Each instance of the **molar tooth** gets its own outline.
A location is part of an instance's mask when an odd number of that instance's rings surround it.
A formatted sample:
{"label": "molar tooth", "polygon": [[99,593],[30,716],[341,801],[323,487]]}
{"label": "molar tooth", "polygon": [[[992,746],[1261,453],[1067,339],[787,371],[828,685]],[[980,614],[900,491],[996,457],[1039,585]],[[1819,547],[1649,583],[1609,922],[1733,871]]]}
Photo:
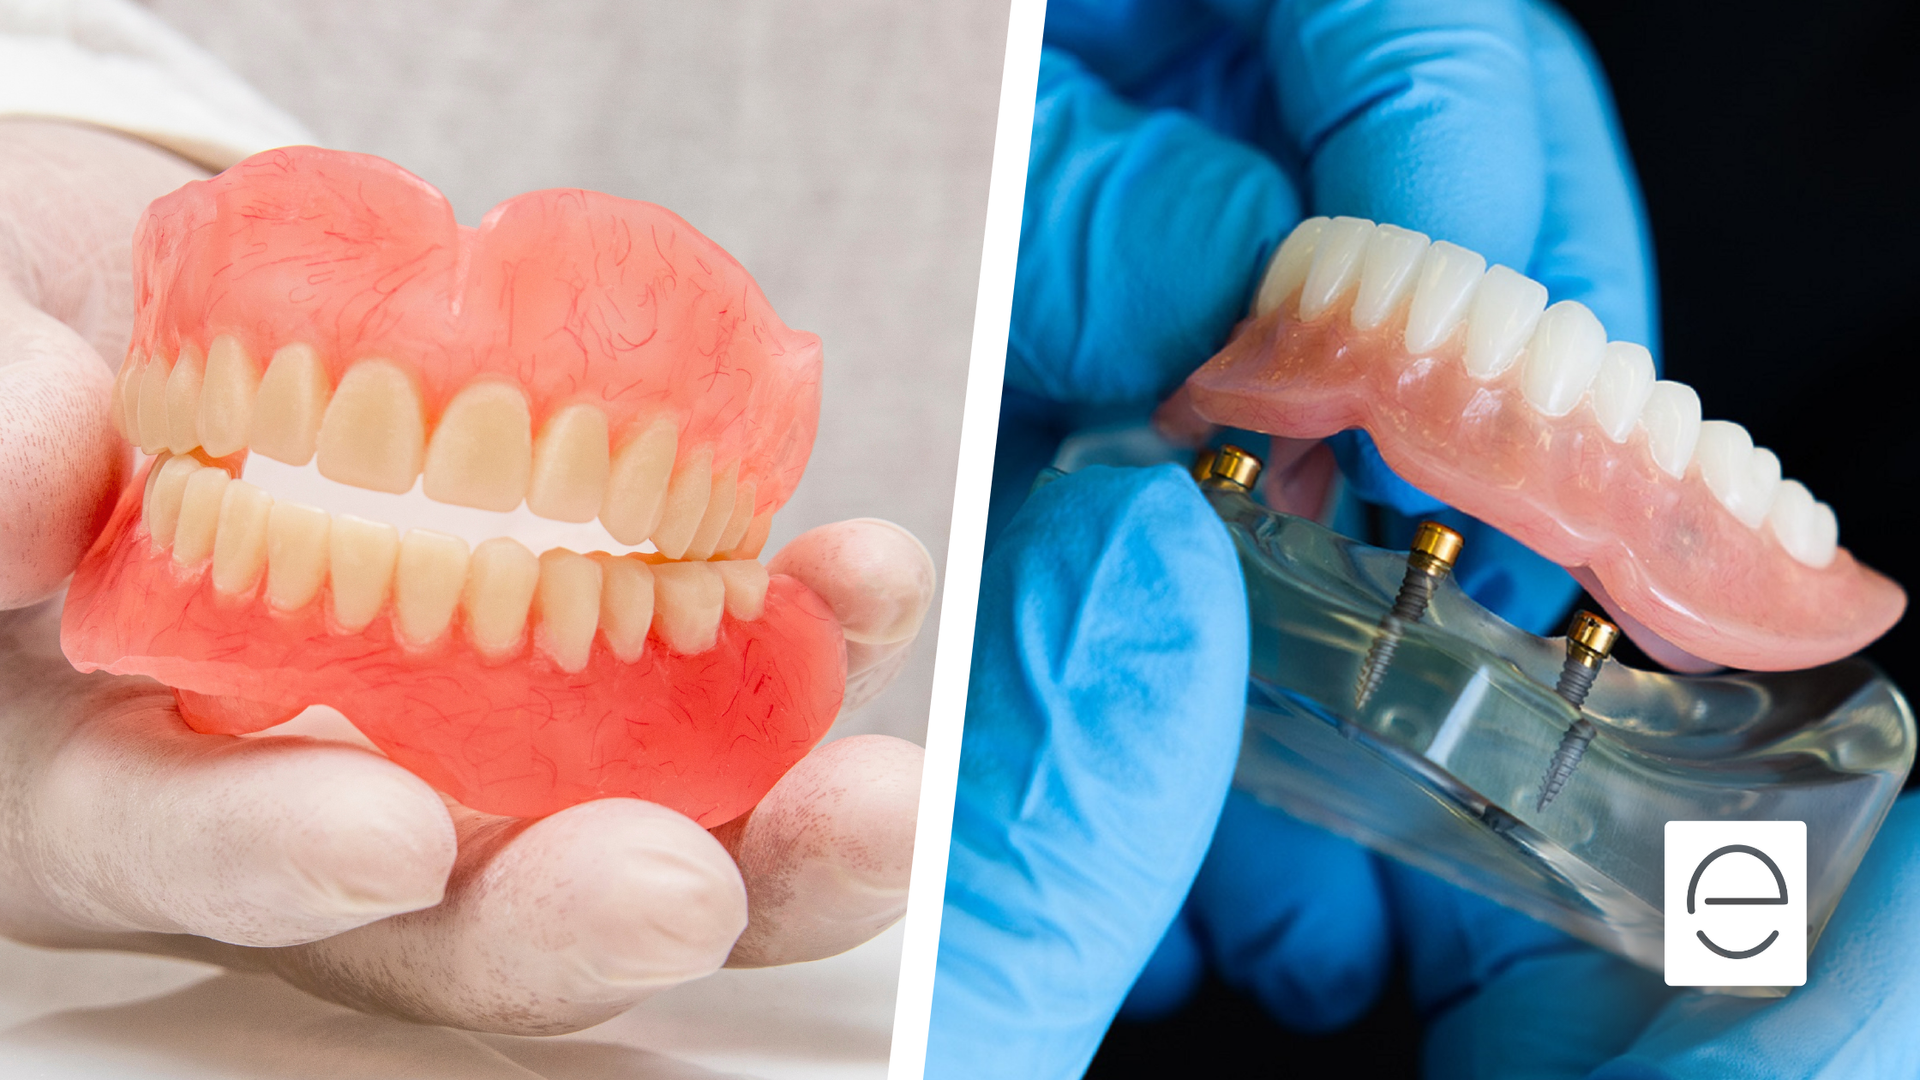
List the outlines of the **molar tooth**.
{"label": "molar tooth", "polygon": [[1542,314],[1528,345],[1521,375],[1521,392],[1533,406],[1545,415],[1557,417],[1569,414],[1597,375],[1606,345],[1606,334],[1598,319],[1583,304],[1569,300],[1554,304]]}
{"label": "molar tooth", "polygon": [[1384,323],[1400,306],[1410,292],[1416,271],[1429,244],[1429,238],[1421,233],[1384,223],[1378,227],[1368,241],[1359,280],[1359,287],[1351,312],[1351,325],[1360,330],[1372,330]]}
{"label": "molar tooth", "polygon": [[771,510],[754,516],[741,542],[727,552],[728,559],[753,559],[759,556],[769,536],[773,512]]}
{"label": "molar tooth", "polygon": [[1614,443],[1624,443],[1634,427],[1653,387],[1656,375],[1650,352],[1643,346],[1626,342],[1610,342],[1606,347],[1593,383],[1590,401],[1602,429]]}
{"label": "molar tooth", "polygon": [[394,622],[399,638],[416,647],[430,645],[446,633],[465,586],[470,555],[465,539],[419,528],[412,529],[401,539],[394,581]]}
{"label": "molar tooth", "polygon": [[1813,568],[1822,569],[1830,565],[1837,551],[1837,521],[1830,507],[1816,501],[1804,485],[1793,479],[1780,482],[1777,495],[1768,516],[1768,521],[1776,537],[1793,558]]}
{"label": "molar tooth", "polygon": [[1253,313],[1257,318],[1276,309],[1303,284],[1312,263],[1319,238],[1330,220],[1324,217],[1314,217],[1302,221],[1287,237],[1271,260],[1256,294]]}
{"label": "molar tooth", "polygon": [[755,559],[721,561],[710,564],[716,567],[723,581],[725,609],[728,615],[742,622],[758,619],[763,612],[769,574],[764,565]]}
{"label": "molar tooth", "polygon": [[595,560],[562,547],[545,551],[539,558],[539,579],[537,595],[540,617],[538,640],[541,647],[564,672],[576,673],[586,668],[597,628],[602,600],[602,568]]}
{"label": "molar tooth", "polygon": [[167,380],[166,405],[168,428],[168,448],[175,454],[186,453],[200,445],[197,428],[197,416],[204,373],[204,364],[198,352],[191,345],[184,345]]}
{"label": "molar tooth", "polygon": [[714,646],[724,605],[725,585],[716,564],[704,562],[668,562],[653,566],[655,594],[654,628],[664,643],[676,654],[697,654]]}
{"label": "molar tooth", "polygon": [[637,556],[604,556],[599,558],[603,581],[599,617],[599,625],[615,658],[624,663],[634,663],[644,653],[647,636],[652,623],[655,603],[653,569]]}
{"label": "molar tooth", "polygon": [[1298,308],[1299,318],[1303,321],[1314,320],[1339,303],[1357,282],[1363,257],[1375,227],[1374,222],[1350,217],[1335,217],[1326,225],[1318,239],[1312,264],[1303,282]]}
{"label": "molar tooth", "polygon": [[423,490],[429,498],[446,503],[497,511],[512,511],[527,494],[531,467],[532,442],[530,413],[524,393],[516,386],[492,380],[471,384],[454,396],[443,413],[426,450]]}
{"label": "molar tooth", "polygon": [[213,544],[212,582],[216,591],[237,597],[250,593],[260,579],[266,565],[268,521],[274,500],[264,491],[252,484],[235,478],[226,485],[220,507],[217,533]]}
{"label": "molar tooth", "polygon": [[329,575],[334,619],[346,633],[358,633],[378,615],[389,595],[399,548],[398,530],[390,524],[365,520],[348,515],[338,515],[332,520],[329,538]]}
{"label": "molar tooth", "polygon": [[252,357],[238,339],[230,335],[220,335],[211,342],[207,356],[196,421],[199,444],[211,457],[224,457],[247,447],[256,397],[260,388],[260,377]]}
{"label": "molar tooth", "polygon": [[491,659],[502,659],[518,651],[531,603],[539,581],[539,562],[530,550],[510,537],[495,537],[476,546],[472,554],[467,582],[462,598],[468,638],[477,650]]}
{"label": "molar tooth", "polygon": [[1647,431],[1650,455],[1661,469],[1676,479],[1684,477],[1698,444],[1701,425],[1701,409],[1697,392],[1685,384],[1661,379],[1653,384],[1640,414],[1640,424]]}
{"label": "molar tooth", "polygon": [[173,561],[181,567],[191,567],[207,559],[213,551],[224,493],[231,479],[223,469],[207,467],[198,469],[186,481],[173,538]]}
{"label": "molar tooth", "polygon": [[396,365],[379,359],[358,363],[343,376],[326,410],[317,441],[317,466],[322,475],[335,481],[372,490],[400,494],[408,492],[421,473],[425,439],[425,426],[421,398],[411,378]]}
{"label": "molar tooth", "polygon": [[170,369],[156,357],[152,357],[144,367],[139,379],[137,413],[139,424],[139,443],[143,452],[152,455],[170,447],[170,430],[166,406],[166,389]]}
{"label": "molar tooth", "polygon": [[743,480],[737,484],[733,512],[716,545],[716,552],[728,552],[739,546],[753,520],[757,484],[750,480]]}
{"label": "molar tooth", "polygon": [[314,600],[328,574],[328,555],[331,526],[330,516],[320,509],[276,499],[269,513],[267,535],[267,574],[266,599],[273,609],[284,612],[299,610]]}
{"label": "molar tooth", "polygon": [[712,447],[700,447],[677,462],[665,498],[659,523],[654,530],[651,538],[655,546],[665,558],[677,560],[685,555],[703,518],[712,487]]}
{"label": "molar tooth", "polygon": [[1425,251],[1417,268],[1404,339],[1408,353],[1415,355],[1430,353],[1443,345],[1465,318],[1486,271],[1485,259],[1477,253],[1445,241],[1436,241]]}
{"label": "molar tooth", "polygon": [[663,418],[655,421],[640,434],[627,442],[613,459],[600,516],[603,526],[622,544],[637,545],[648,539],[659,523],[672,472],[678,439],[678,426],[672,420]]}
{"label": "molar tooth", "polygon": [[714,479],[705,512],[686,551],[686,558],[701,560],[711,558],[732,519],[737,490],[738,463],[735,462]]}
{"label": "molar tooth", "polygon": [[600,513],[607,489],[611,466],[607,423],[604,412],[594,406],[581,404],[560,409],[548,420],[533,446],[530,482],[526,500],[531,513],[553,520],[580,523],[592,521]]}
{"label": "molar tooth", "polygon": [[324,364],[313,347],[296,342],[276,350],[259,385],[249,429],[249,447],[254,451],[290,465],[303,466],[312,460],[323,417],[328,408],[332,388]]}
{"label": "molar tooth", "polygon": [[1473,299],[1467,324],[1467,337],[1464,357],[1467,371],[1479,379],[1490,379],[1506,370],[1532,335],[1546,305],[1547,291],[1541,284],[1505,266],[1495,264],[1483,277]]}
{"label": "molar tooth", "polygon": [[143,511],[143,517],[155,545],[164,548],[173,543],[188,480],[203,467],[196,459],[187,456],[171,457],[155,466]]}

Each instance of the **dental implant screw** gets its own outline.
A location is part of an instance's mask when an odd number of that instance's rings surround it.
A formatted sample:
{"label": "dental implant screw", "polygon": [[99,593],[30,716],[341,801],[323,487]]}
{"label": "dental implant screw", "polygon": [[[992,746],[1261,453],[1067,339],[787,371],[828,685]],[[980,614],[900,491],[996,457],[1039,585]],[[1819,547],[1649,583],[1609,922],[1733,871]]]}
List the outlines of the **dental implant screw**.
{"label": "dental implant screw", "polygon": [[1464,544],[1462,535],[1443,525],[1428,520],[1420,524],[1413,539],[1405,573],[1394,606],[1379,624],[1379,631],[1363,662],[1356,689],[1355,708],[1364,707],[1383,680],[1407,625],[1421,621],[1430,602],[1434,589],[1450,572]]}
{"label": "dental implant screw", "polygon": [[[1619,629],[1607,620],[1582,609],[1574,614],[1567,631],[1567,654],[1555,691],[1577,710],[1581,710],[1599,670],[1619,637]],[[1543,811],[1565,787],[1598,731],[1582,714],[1569,726],[1548,765],[1536,810]]]}
{"label": "dental implant screw", "polygon": [[1196,480],[1202,483],[1212,483],[1243,492],[1251,491],[1264,465],[1259,458],[1239,447],[1229,444],[1214,450],[1202,451],[1194,463],[1193,474]]}

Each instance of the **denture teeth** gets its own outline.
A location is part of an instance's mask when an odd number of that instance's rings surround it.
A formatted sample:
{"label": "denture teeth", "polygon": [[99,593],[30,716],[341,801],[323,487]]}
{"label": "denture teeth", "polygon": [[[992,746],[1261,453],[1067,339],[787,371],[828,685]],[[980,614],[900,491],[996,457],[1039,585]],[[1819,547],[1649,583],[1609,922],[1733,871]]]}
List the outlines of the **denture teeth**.
{"label": "denture teeth", "polygon": [[110,394],[110,417],[117,431],[130,443],[138,443],[137,414],[130,419],[128,407],[129,397],[129,384],[134,382],[134,376],[141,369],[137,359],[130,355],[122,363],[116,373]]}
{"label": "denture teeth", "polygon": [[532,513],[553,520],[579,523],[591,521],[599,514],[607,491],[611,466],[607,423],[603,411],[589,405],[574,405],[560,409],[547,421],[533,447],[527,506]]}
{"label": "denture teeth", "polygon": [[217,531],[213,544],[211,581],[218,592],[231,596],[244,596],[251,593],[260,580],[266,565],[269,518],[273,503],[272,497],[255,485],[236,479],[226,484],[219,513]]}
{"label": "denture teeth", "polygon": [[554,548],[539,557],[539,581],[536,601],[539,612],[538,642],[542,650],[565,672],[576,673],[586,668],[598,625],[602,598],[602,568],[595,560],[563,548]]}
{"label": "denture teeth", "polygon": [[1638,421],[1656,379],[1656,372],[1649,350],[1644,346],[1627,342],[1609,342],[1605,348],[1602,360],[1591,387],[1591,404],[1602,429],[1614,443],[1624,443]]}
{"label": "denture teeth", "polygon": [[329,404],[331,386],[324,364],[311,346],[294,342],[274,352],[256,395],[250,427],[249,444],[251,450],[293,466],[304,466],[314,458],[319,431]]}
{"label": "denture teeth", "polygon": [[1823,569],[1831,564],[1837,552],[1837,519],[1829,506],[1816,500],[1804,485],[1795,480],[1785,480],[1780,483],[1776,497],[1768,516],[1768,522],[1776,538],[1793,558],[1814,569]]}
{"label": "denture teeth", "polygon": [[195,470],[185,483],[177,521],[172,538],[173,562],[182,567],[195,566],[211,556],[217,531],[221,505],[225,490],[231,480],[225,471],[217,468],[203,467]]}
{"label": "denture teeth", "polygon": [[763,613],[766,592],[769,584],[769,574],[764,565],[755,559],[721,561],[712,563],[721,576],[724,589],[724,603],[726,614],[740,621],[754,621]]}
{"label": "denture teeth", "polygon": [[704,514],[685,553],[686,558],[700,560],[710,559],[732,518],[738,484],[738,462],[723,470],[713,481]]}
{"label": "denture teeth", "polygon": [[314,600],[327,576],[331,517],[323,510],[277,499],[269,513],[268,528],[266,600],[273,609],[284,613],[299,610]]}
{"label": "denture teeth", "polygon": [[333,618],[346,633],[362,631],[379,613],[388,599],[399,550],[399,536],[396,528],[390,524],[369,521],[348,515],[336,515],[331,523],[328,545],[329,580]]}
{"label": "denture teeth", "polygon": [[1278,308],[1302,286],[1313,262],[1319,237],[1330,221],[1325,217],[1314,217],[1302,221],[1287,237],[1271,260],[1255,298],[1254,311],[1255,317],[1265,315]]}
{"label": "denture teeth", "polygon": [[1694,457],[1701,426],[1701,408],[1697,393],[1686,384],[1660,379],[1652,386],[1641,412],[1640,424],[1647,433],[1649,451],[1656,464],[1672,478],[1682,478]]}
{"label": "denture teeth", "polygon": [[196,426],[200,447],[211,457],[224,457],[246,448],[256,399],[260,386],[260,377],[252,357],[238,339],[230,335],[220,335],[213,339],[208,351],[204,376],[196,412]]}
{"label": "denture teeth", "polygon": [[771,512],[755,515],[740,543],[726,553],[729,559],[753,559],[759,556],[769,536],[771,527]]}
{"label": "denture teeth", "polygon": [[316,447],[318,469],[322,475],[334,481],[377,491],[404,493],[410,490],[422,471],[425,441],[425,423],[421,398],[411,378],[395,364],[372,359],[355,364],[340,381],[324,414]]}
{"label": "denture teeth", "polygon": [[1510,366],[1533,333],[1546,306],[1547,292],[1543,285],[1505,266],[1494,265],[1483,277],[1475,293],[1468,316],[1464,362],[1469,373],[1483,380],[1499,375]]}
{"label": "denture teeth", "polygon": [[655,604],[654,578],[652,568],[638,556],[602,556],[598,558],[602,572],[602,589],[599,626],[615,658],[625,663],[633,663],[642,656],[653,619]]}
{"label": "denture teeth", "polygon": [[394,582],[394,621],[397,634],[403,642],[418,647],[432,644],[446,634],[466,583],[470,554],[468,544],[461,538],[429,530],[415,528],[401,540]]}
{"label": "denture teeth", "polygon": [[714,646],[725,600],[725,583],[716,564],[703,562],[670,562],[654,565],[655,606],[653,628],[664,644],[676,654],[698,654]]}
{"label": "denture teeth", "polygon": [[1736,423],[1715,420],[1702,422],[1695,456],[1705,482],[1718,501],[1743,524],[1757,528],[1766,518],[1780,480],[1780,465],[1772,451],[1754,447],[1745,428]]}
{"label": "denture teeth", "polygon": [[167,447],[175,454],[184,454],[199,446],[197,415],[205,365],[195,349],[184,345],[168,378],[165,397],[168,429]]}
{"label": "denture teeth", "polygon": [[1311,322],[1338,305],[1358,282],[1362,260],[1375,227],[1372,222],[1352,217],[1336,217],[1329,221],[1318,238],[1312,263],[1302,285],[1298,308],[1299,319]]}
{"label": "denture teeth", "polygon": [[1545,309],[1528,344],[1521,372],[1521,391],[1530,403],[1543,414],[1558,417],[1570,413],[1596,377],[1606,346],[1605,330],[1589,309],[1575,301],[1562,301]]}
{"label": "denture teeth", "polygon": [[484,381],[467,386],[449,402],[428,444],[425,457],[423,490],[427,497],[441,502],[497,511],[516,509],[528,492],[531,468],[532,443],[530,410],[524,393],[518,387],[499,381]]}
{"label": "denture teeth", "polygon": [[169,369],[158,357],[152,357],[144,367],[139,379],[137,411],[139,435],[138,441],[143,452],[151,455],[169,449],[170,431],[166,408],[166,388]]}
{"label": "denture teeth", "polygon": [[1429,245],[1429,238],[1423,234],[1391,225],[1379,225],[1368,241],[1350,318],[1353,326],[1363,331],[1378,328],[1405,303],[1412,289],[1417,270]]}
{"label": "denture teeth", "polygon": [[651,539],[658,551],[667,558],[676,560],[684,557],[703,519],[712,488],[712,451],[710,447],[700,447],[676,462],[663,505],[659,523],[654,529]]}
{"label": "denture teeth", "polygon": [[162,548],[170,546],[173,542],[188,480],[204,466],[192,457],[171,457],[155,465],[143,510],[143,517],[154,544]]}
{"label": "denture teeth", "polygon": [[623,544],[638,545],[651,537],[660,522],[672,475],[678,438],[678,426],[664,417],[652,423],[626,442],[614,457],[600,515],[602,524],[612,536]]}
{"label": "denture teeth", "polygon": [[1408,353],[1417,356],[1432,352],[1445,343],[1465,319],[1486,271],[1486,261],[1479,254],[1445,241],[1437,241],[1426,250],[1417,269],[1404,340]]}
{"label": "denture teeth", "polygon": [[757,490],[756,482],[742,479],[736,488],[733,512],[716,545],[716,552],[729,552],[739,546],[752,522]]}
{"label": "denture teeth", "polygon": [[473,548],[468,577],[462,599],[469,642],[485,656],[500,660],[519,651],[529,610],[538,585],[539,561],[525,546],[509,537],[496,537]]}

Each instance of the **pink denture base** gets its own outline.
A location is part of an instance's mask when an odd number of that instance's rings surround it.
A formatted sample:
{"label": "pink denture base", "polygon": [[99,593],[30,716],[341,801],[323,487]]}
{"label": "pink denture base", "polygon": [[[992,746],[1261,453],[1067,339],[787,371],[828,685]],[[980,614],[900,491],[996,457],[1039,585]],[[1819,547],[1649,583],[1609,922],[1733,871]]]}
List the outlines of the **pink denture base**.
{"label": "pink denture base", "polygon": [[1605,434],[1585,399],[1564,417],[1546,417],[1524,398],[1517,365],[1485,382],[1468,374],[1459,356],[1459,338],[1432,355],[1408,356],[1398,330],[1356,331],[1341,312],[1302,324],[1284,307],[1248,322],[1187,384],[1195,409],[1211,422],[1295,438],[1323,438],[1352,427],[1367,429],[1390,467],[1422,490],[1508,533],[1543,555],[1569,568],[1586,568],[1608,594],[1606,602],[1672,645],[1713,663],[1758,670],[1805,668],[1852,654],[1886,631],[1901,615],[1906,601],[1900,586],[1839,550],[1830,564],[1817,570],[1791,557],[1767,528],[1748,528],[1715,500],[1695,465],[1679,480],[1657,467],[1637,426],[1622,444]]}

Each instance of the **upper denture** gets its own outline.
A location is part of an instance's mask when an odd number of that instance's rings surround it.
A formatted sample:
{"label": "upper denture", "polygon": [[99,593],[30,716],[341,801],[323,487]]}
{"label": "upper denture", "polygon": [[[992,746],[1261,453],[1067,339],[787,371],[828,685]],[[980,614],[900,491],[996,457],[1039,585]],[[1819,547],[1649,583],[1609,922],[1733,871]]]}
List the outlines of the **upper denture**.
{"label": "upper denture", "polygon": [[1608,341],[1598,318],[1575,301],[1552,302],[1542,285],[1455,245],[1355,218],[1305,220],[1280,247],[1257,293],[1253,316],[1188,383],[1192,405],[1211,422],[1294,438],[1318,439],[1350,427],[1367,428],[1392,468],[1427,492],[1513,535],[1583,578],[1657,657],[1682,655],[1755,670],[1806,667],[1853,653],[1887,630],[1905,609],[1903,590],[1838,547],[1836,518],[1736,423],[1702,419],[1699,397],[1685,384],[1656,380],[1651,356],[1641,344]]}

